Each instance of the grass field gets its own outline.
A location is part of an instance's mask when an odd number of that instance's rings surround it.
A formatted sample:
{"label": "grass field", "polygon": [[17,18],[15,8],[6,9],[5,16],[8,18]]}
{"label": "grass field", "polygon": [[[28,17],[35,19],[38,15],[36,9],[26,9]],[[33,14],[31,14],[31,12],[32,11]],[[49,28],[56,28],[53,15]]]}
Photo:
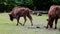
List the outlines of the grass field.
{"label": "grass field", "polygon": [[[20,23],[17,27],[16,25],[16,21],[15,18],[13,22],[12,23],[9,19],[8,13],[0,13],[0,34],[60,34],[59,27],[60,29],[59,25],[60,27],[60,19],[58,22],[57,28],[58,27],[56,30],[52,29],[47,29],[43,27],[47,25],[47,23],[46,19],[48,18],[47,15],[48,14],[44,14],[41,16],[32,15],[33,19],[33,22],[34,26],[31,26],[31,24],[28,18],[27,17],[27,21],[25,25],[26,26],[21,26]],[[23,20],[23,17],[21,17],[20,21],[23,25],[24,18]],[[38,26],[41,28],[36,28]]]}

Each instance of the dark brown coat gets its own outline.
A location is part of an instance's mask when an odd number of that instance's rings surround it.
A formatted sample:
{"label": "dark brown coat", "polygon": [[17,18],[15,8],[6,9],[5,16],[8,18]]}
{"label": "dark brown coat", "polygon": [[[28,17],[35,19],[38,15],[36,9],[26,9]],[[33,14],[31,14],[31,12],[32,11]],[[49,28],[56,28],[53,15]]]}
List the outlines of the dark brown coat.
{"label": "dark brown coat", "polygon": [[[19,18],[22,17],[24,17],[24,21],[25,19],[23,26],[25,24],[26,20],[26,16],[30,19],[31,23],[31,25],[33,25],[32,20],[32,16],[31,18],[30,11],[32,11],[28,8],[22,7],[14,7],[10,13],[9,16],[10,16],[10,20],[13,21],[14,18],[17,19],[17,26],[19,22]],[[22,25],[21,22],[20,24]]]}
{"label": "dark brown coat", "polygon": [[48,20],[47,29],[49,25],[51,29],[53,26],[53,22],[55,19],[55,30],[57,27],[57,22],[59,17],[60,19],[60,6],[58,5],[52,5],[49,10],[48,13]]}

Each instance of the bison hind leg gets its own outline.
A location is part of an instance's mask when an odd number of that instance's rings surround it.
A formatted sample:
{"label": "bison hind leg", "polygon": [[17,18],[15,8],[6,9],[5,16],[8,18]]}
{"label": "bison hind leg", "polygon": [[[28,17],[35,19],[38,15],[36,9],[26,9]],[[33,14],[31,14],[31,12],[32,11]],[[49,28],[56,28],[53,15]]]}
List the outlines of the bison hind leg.
{"label": "bison hind leg", "polygon": [[32,19],[32,17],[29,13],[27,16],[29,19],[31,23],[31,26],[33,26]]}

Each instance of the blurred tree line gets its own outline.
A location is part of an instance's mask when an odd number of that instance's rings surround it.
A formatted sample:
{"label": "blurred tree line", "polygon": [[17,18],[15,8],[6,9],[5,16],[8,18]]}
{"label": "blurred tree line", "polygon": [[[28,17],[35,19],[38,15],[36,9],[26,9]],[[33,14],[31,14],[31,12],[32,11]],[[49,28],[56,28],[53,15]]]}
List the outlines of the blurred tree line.
{"label": "blurred tree line", "polygon": [[60,5],[60,0],[0,0],[0,12],[4,12],[5,11],[9,12],[13,7],[18,6],[27,7],[33,10],[48,10],[51,5]]}

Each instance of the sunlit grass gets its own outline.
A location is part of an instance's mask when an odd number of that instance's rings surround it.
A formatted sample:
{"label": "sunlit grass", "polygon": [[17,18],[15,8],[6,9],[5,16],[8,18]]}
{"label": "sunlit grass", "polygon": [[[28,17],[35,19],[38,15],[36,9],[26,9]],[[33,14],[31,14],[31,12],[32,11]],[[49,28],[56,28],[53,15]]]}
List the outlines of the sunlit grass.
{"label": "sunlit grass", "polygon": [[[44,14],[41,16],[32,15],[33,21],[34,26],[31,26],[31,24],[28,18],[27,17],[27,21],[25,25],[26,26],[21,26],[20,23],[17,27],[16,24],[16,20],[15,18],[13,22],[12,23],[9,19],[9,17],[8,13],[0,13],[0,34],[60,34],[60,31],[58,29],[54,30],[55,29],[48,30],[50,29],[46,29],[43,27],[47,25],[47,23],[46,19],[48,18],[47,15],[48,14]],[[24,20],[23,17],[21,17],[20,21],[23,25]],[[60,24],[59,21],[60,23],[60,19],[58,22],[58,25],[57,25],[59,29],[60,27],[59,28]],[[41,28],[36,28],[36,26],[39,26]]]}

